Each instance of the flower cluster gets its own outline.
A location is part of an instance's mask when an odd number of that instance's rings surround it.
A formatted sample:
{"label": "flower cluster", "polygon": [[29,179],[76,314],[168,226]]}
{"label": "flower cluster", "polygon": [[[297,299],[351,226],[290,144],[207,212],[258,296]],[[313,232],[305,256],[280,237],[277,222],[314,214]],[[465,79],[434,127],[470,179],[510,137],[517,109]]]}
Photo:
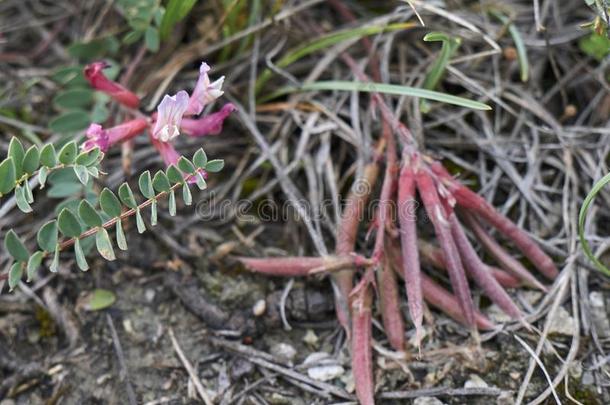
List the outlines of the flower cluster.
{"label": "flower cluster", "polygon": [[[224,76],[212,82],[208,74],[211,68],[204,61],[200,68],[199,77],[191,96],[184,89],[171,96],[166,94],[158,106],[156,112],[151,117],[128,120],[117,126],[105,128],[98,124],[91,124],[86,133],[87,140],[82,144],[81,148],[86,151],[97,147],[104,152],[114,145],[127,141],[147,130],[152,144],[160,154],[167,166],[177,163],[180,156],[171,142],[182,133],[194,137],[219,134],[222,130],[224,121],[235,109],[234,105],[230,103],[225,104],[220,111],[207,115],[201,115],[205,106],[211,103],[224,94],[222,87],[224,80]],[[86,66],[84,72],[85,77],[93,88],[107,94],[113,99],[135,113],[140,103],[139,97],[127,88],[109,79],[104,75],[103,69],[109,66],[104,61],[98,61]]]}

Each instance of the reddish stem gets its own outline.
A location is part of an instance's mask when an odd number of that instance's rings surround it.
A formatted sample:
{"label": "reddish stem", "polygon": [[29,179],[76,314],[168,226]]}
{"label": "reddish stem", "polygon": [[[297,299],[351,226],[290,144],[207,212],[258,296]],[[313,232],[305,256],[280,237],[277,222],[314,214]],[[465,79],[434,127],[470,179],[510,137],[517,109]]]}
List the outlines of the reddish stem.
{"label": "reddish stem", "polygon": [[278,276],[295,277],[306,276],[324,271],[336,271],[342,269],[352,268],[356,266],[368,265],[372,263],[361,256],[355,255],[345,255],[343,256],[313,257],[287,257],[265,258],[238,257],[237,259],[250,270],[256,272],[274,276]]}
{"label": "reddish stem", "polygon": [[357,396],[361,404],[366,405],[374,405],[374,385],[372,355],[372,317],[371,313],[372,293],[368,282],[359,289],[354,297],[352,303],[352,313],[353,317],[352,322],[352,368]]}
{"label": "reddish stem", "polygon": [[[335,253],[340,256],[348,255],[354,250],[358,227],[361,218],[363,218],[364,208],[369,197],[378,174],[379,169],[376,161],[366,165],[362,177],[354,182],[347,198],[345,207],[342,213],[341,220],[337,232]],[[332,276],[335,286],[335,304],[337,317],[340,323],[349,334],[349,313],[348,298],[353,286],[353,271],[347,270],[332,274]]]}
{"label": "reddish stem", "polygon": [[419,347],[422,335],[423,311],[423,294],[420,275],[421,273],[419,254],[417,246],[417,223],[415,210],[417,207],[415,199],[416,186],[415,177],[411,162],[403,157],[403,167],[400,174],[398,194],[398,215],[400,226],[400,231],[402,254],[402,272],[404,276],[410,315],[416,329],[416,342]]}
{"label": "reddish stem", "polygon": [[521,311],[498,282],[487,269],[485,264],[480,259],[472,246],[456,216],[452,211],[449,216],[449,220],[456,245],[460,254],[466,269],[471,275],[473,280],[478,284],[489,298],[495,303],[506,313],[514,319],[518,319],[522,317]]}
{"label": "reddish stem", "polygon": [[[432,266],[438,269],[446,272],[446,267],[442,251],[438,248],[430,243],[420,240],[418,243],[418,248],[423,261]],[[495,279],[505,288],[516,288],[521,285],[521,281],[517,278],[501,269],[488,265],[484,263],[485,268],[492,273]],[[468,272],[467,275],[471,275]]]}
{"label": "reddish stem", "polygon": [[[432,280],[432,279],[424,274],[421,274],[422,289],[425,300],[430,304],[457,321],[463,324],[468,325],[462,311],[458,300],[455,296]],[[394,244],[390,244],[389,252],[393,257],[391,263],[393,269],[399,277],[404,278],[401,268],[402,259],[400,250],[396,248]],[[474,314],[476,325],[479,329],[489,330],[494,328],[493,323],[476,309]]]}
{"label": "reddish stem", "polygon": [[436,162],[431,165],[432,170],[438,175],[444,179],[446,183],[450,188],[458,204],[468,211],[475,213],[502,233],[508,239],[514,242],[515,244],[530,261],[549,279],[553,280],[558,276],[558,271],[552,259],[531,239],[527,233],[520,228],[509,219],[500,213],[489,203],[485,199],[461,184],[452,177],[440,163]]}
{"label": "reddish stem", "polygon": [[405,346],[404,335],[405,328],[400,309],[400,305],[397,281],[394,272],[385,260],[384,263],[376,270],[379,296],[383,323],[385,332],[392,347],[398,351],[403,351]]}
{"label": "reddish stem", "polygon": [[[422,274],[422,285],[426,301],[431,305],[435,307],[454,319],[463,324],[468,326],[473,325],[466,318],[461,310],[461,306],[457,298],[448,291],[436,283],[430,278],[424,274]],[[478,311],[474,310],[474,317],[477,328],[485,330],[489,330],[494,328],[494,324],[486,317]]]}
{"label": "reddish stem", "polygon": [[539,289],[543,291],[547,291],[547,288],[541,283],[517,260],[513,257],[486,231],[476,219],[469,214],[464,214],[463,218],[465,222],[472,231],[483,246],[499,264],[503,268],[521,279],[525,284]]}
{"label": "reddish stem", "polygon": [[464,312],[467,323],[472,326],[474,325],[474,312],[475,310],[465,273],[455,242],[451,233],[450,226],[439,197],[437,189],[431,176],[424,170],[420,170],[416,175],[416,181],[418,190],[428,215],[434,227],[434,230],[444,255],[445,261],[452,286],[458,298],[461,307]]}

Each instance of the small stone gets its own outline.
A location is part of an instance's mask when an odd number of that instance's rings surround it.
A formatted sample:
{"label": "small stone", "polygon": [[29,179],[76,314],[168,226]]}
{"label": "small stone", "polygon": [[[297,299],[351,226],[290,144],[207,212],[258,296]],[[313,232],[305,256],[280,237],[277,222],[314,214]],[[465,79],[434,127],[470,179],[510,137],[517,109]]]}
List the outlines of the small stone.
{"label": "small stone", "polygon": [[581,381],[583,385],[591,385],[595,384],[595,379],[592,372],[590,371],[585,371],[582,376],[582,380]]}
{"label": "small stone", "polygon": [[156,293],[154,289],[146,289],[145,294],[145,298],[148,303],[152,303],[154,300]]}
{"label": "small stone", "polygon": [[279,343],[273,346],[272,346],[270,350],[271,354],[275,356],[284,361],[290,362],[293,361],[297,353],[296,349],[292,346],[288,344],[284,343]]}
{"label": "small stone", "polygon": [[509,375],[513,380],[517,380],[521,377],[521,373],[520,373],[516,371],[512,371],[514,372],[510,372]]}
{"label": "small stone", "polygon": [[324,363],[334,362],[336,361],[332,359],[328,353],[324,352],[314,352],[310,354],[309,354],[303,362],[304,365],[310,364],[314,365]]}
{"label": "small stone", "polygon": [[521,292],[521,296],[532,306],[534,306],[542,299],[543,295],[543,293],[539,291],[535,290],[526,290]]}
{"label": "small stone", "polygon": [[305,335],[302,340],[307,344],[313,346],[317,346],[319,339],[318,337],[313,330],[309,329],[308,329]]}
{"label": "small stone", "polygon": [[418,397],[413,401],[413,405],[445,405],[443,402],[438,399],[434,397]]}
{"label": "small stone", "polygon": [[595,326],[596,331],[599,337],[610,337],[610,320],[608,316],[608,312],[606,309],[606,305],[604,296],[600,291],[596,291],[589,294],[589,303],[590,305],[592,322]]}
{"label": "small stone", "polygon": [[252,309],[254,316],[258,317],[262,316],[265,312],[266,310],[266,301],[262,299],[257,301],[254,305]]}
{"label": "small stone", "polygon": [[343,367],[337,364],[338,365],[328,365],[312,367],[307,370],[309,377],[315,380],[322,381],[328,381],[334,379],[343,375],[345,371]]}
{"label": "small stone", "polygon": [[504,312],[495,304],[493,304],[486,310],[487,314],[490,319],[491,320],[496,323],[504,323],[509,322],[513,319],[512,318]]}
{"label": "small stone", "polygon": [[512,405],[514,404],[514,400],[513,395],[510,391],[504,391],[500,393],[501,394],[497,397],[496,404],[497,405]]}
{"label": "small stone", "polygon": [[471,374],[469,380],[465,381],[464,388],[487,388],[488,384],[479,376],[474,374]]}
{"label": "small stone", "polygon": [[344,386],[345,391],[349,393],[354,393],[355,391],[355,383],[352,371],[348,373],[344,374],[340,379]]}
{"label": "small stone", "polygon": [[574,327],[574,319],[570,315],[567,310],[560,306],[553,318],[552,323],[549,330],[549,333],[554,334],[559,334],[569,336],[573,335]]}

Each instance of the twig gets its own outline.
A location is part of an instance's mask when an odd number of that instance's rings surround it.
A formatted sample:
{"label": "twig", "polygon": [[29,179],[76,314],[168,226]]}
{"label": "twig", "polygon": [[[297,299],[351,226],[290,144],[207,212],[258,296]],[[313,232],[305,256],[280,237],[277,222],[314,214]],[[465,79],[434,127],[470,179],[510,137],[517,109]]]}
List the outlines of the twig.
{"label": "twig", "polygon": [[385,399],[407,399],[428,396],[447,396],[451,397],[458,396],[498,396],[504,392],[503,390],[493,387],[488,387],[484,388],[461,388],[457,389],[451,388],[431,388],[408,391],[402,391],[388,392],[380,394],[379,397]]}
{"label": "twig", "polygon": [[117,333],[111,315],[106,313],[106,317],[109,329],[110,329],[114,347],[119,363],[120,370],[119,374],[121,379],[125,381],[126,388],[128,400],[130,405],[137,405],[136,396],[130,381],[128,370],[125,360],[123,350]]}
{"label": "twig", "polygon": [[186,357],[181,348],[175,336],[172,328],[169,328],[168,332],[174,348],[178,356],[189,375],[191,380],[195,386],[197,391],[199,395],[206,405],[213,405],[212,401],[208,395],[192,365]]}

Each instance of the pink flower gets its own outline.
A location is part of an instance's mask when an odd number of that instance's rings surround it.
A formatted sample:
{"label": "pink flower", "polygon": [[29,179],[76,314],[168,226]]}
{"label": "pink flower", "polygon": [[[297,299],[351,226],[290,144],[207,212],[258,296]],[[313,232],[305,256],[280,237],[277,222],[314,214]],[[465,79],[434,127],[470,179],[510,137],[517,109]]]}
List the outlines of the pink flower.
{"label": "pink flower", "polygon": [[166,165],[169,166],[173,164],[177,164],[180,157],[180,154],[175,150],[174,146],[170,143],[161,141],[151,136],[152,144],[157,150],[161,156]]}
{"label": "pink flower", "polygon": [[237,108],[231,103],[225,104],[221,110],[217,112],[198,119],[182,119],[181,128],[185,134],[192,136],[217,135],[222,131],[224,120]]}
{"label": "pink flower", "polygon": [[148,126],[147,120],[143,119],[135,119],[105,130],[101,125],[95,123],[90,125],[86,132],[87,141],[84,142],[81,146],[82,150],[86,151],[97,147],[103,152],[107,152],[108,149],[115,144],[131,139],[144,131]]}
{"label": "pink flower", "polygon": [[107,94],[118,102],[130,108],[138,108],[140,100],[135,94],[117,83],[108,79],[103,73],[103,69],[109,66],[105,61],[99,61],[87,65],[84,70],[84,75],[94,89],[101,91]]}
{"label": "pink flower", "polygon": [[180,91],[174,96],[165,95],[157,109],[158,112],[154,128],[152,132],[152,137],[162,142],[167,142],[177,137],[180,133],[179,129],[183,115],[187,107],[189,101],[187,92],[183,90]]}
{"label": "pink flower", "polygon": [[225,92],[221,90],[224,80],[224,76],[211,83],[208,74],[210,67],[203,61],[200,67],[200,72],[198,80],[189,101],[188,107],[185,113],[187,115],[196,115],[200,114],[204,107],[206,105],[220,97]]}

